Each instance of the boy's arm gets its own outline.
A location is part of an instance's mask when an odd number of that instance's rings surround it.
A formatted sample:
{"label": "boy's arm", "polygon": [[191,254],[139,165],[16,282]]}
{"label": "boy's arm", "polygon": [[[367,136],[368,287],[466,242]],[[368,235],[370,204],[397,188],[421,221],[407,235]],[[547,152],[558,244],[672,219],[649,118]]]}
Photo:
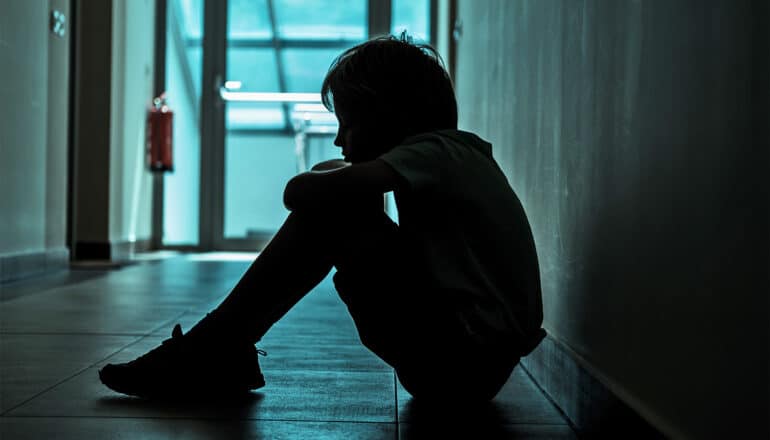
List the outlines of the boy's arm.
{"label": "boy's arm", "polygon": [[311,171],[299,174],[289,181],[284,192],[284,204],[288,210],[293,211],[299,209],[327,206],[331,204],[356,200],[374,195],[381,195],[395,189],[399,182],[400,177],[390,166],[383,161],[379,159],[325,171]]}
{"label": "boy's arm", "polygon": [[333,159],[318,163],[311,168],[311,171],[328,171],[337,169],[345,167],[351,165],[351,164],[340,159]]}

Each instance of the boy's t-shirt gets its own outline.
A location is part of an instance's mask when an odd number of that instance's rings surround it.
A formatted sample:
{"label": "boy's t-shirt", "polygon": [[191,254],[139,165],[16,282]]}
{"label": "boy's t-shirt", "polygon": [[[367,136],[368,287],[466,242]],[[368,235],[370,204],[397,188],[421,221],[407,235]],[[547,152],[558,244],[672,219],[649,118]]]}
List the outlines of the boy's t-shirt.
{"label": "boy's t-shirt", "polygon": [[531,230],[521,203],[493,158],[491,144],[471,133],[457,130],[441,130],[411,137],[380,157],[403,178],[403,184],[395,191],[400,233],[421,266],[419,270],[444,303],[454,310],[469,335],[481,343],[498,342],[517,345],[520,356],[526,354],[542,337],[542,304],[538,263]]}

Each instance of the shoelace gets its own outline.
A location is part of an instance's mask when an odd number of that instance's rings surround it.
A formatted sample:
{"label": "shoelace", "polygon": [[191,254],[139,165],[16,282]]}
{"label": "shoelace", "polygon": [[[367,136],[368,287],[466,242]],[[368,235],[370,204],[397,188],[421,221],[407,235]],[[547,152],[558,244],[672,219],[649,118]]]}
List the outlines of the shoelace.
{"label": "shoelace", "polygon": [[[183,334],[180,324],[176,324],[172,331],[172,338],[163,341],[163,345],[164,344],[178,338],[182,338]],[[269,354],[264,350],[258,349],[256,350],[258,354],[258,355],[265,356],[265,357]]]}

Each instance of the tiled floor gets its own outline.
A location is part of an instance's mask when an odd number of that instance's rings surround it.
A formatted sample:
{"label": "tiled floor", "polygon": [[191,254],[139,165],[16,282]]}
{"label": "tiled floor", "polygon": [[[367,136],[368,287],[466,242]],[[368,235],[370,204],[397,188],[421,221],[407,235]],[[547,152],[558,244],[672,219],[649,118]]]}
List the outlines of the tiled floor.
{"label": "tiled floor", "polygon": [[571,428],[519,367],[492,403],[468,410],[436,410],[411,399],[388,366],[360,345],[351,319],[328,278],[272,329],[258,345],[270,354],[259,359],[268,385],[239,401],[168,405],[118,395],[101,385],[96,372],[104,363],[129,360],[147,351],[169,335],[173,324],[179,321],[186,330],[229,291],[249,263],[241,261],[197,261],[185,256],[108,271],[78,271],[0,286],[0,439],[56,438],[65,439],[106,438],[148,439],[183,438],[293,439],[348,438],[575,438]]}

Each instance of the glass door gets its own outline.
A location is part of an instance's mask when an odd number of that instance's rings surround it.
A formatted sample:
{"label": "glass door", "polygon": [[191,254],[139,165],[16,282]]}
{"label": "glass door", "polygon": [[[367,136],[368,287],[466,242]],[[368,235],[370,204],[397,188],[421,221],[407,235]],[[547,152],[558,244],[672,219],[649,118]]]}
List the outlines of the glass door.
{"label": "glass door", "polygon": [[321,83],[333,59],[344,50],[368,39],[367,0],[322,0],[308,1],[286,0],[229,0],[227,14],[226,79],[222,93],[225,105],[222,239],[220,243],[223,247],[252,249],[261,247],[278,229],[288,214],[282,203],[283,188],[291,177],[320,161],[340,156],[339,149],[332,146],[337,128],[335,118],[319,103]]}
{"label": "glass door", "polygon": [[200,227],[199,223],[201,184],[201,125],[202,66],[204,19],[203,0],[167,0],[166,5],[166,25],[163,51],[165,55],[164,78],[164,88],[169,105],[174,112],[173,128],[174,172],[162,174],[160,183],[162,195],[162,209],[156,211],[156,224],[160,222],[161,230],[156,234],[162,236],[162,247],[192,249],[198,248]]}
{"label": "glass door", "polygon": [[283,188],[290,178],[320,161],[342,157],[333,143],[336,132],[336,118],[319,104],[321,83],[333,59],[346,49],[371,37],[406,30],[418,40],[429,41],[431,16],[438,0],[169,0],[169,19],[167,61],[167,86],[171,103],[184,104],[184,115],[179,113],[174,131],[176,169],[164,180],[163,234],[165,247],[190,247],[200,250],[258,250],[273,236],[288,214],[282,203]]}

